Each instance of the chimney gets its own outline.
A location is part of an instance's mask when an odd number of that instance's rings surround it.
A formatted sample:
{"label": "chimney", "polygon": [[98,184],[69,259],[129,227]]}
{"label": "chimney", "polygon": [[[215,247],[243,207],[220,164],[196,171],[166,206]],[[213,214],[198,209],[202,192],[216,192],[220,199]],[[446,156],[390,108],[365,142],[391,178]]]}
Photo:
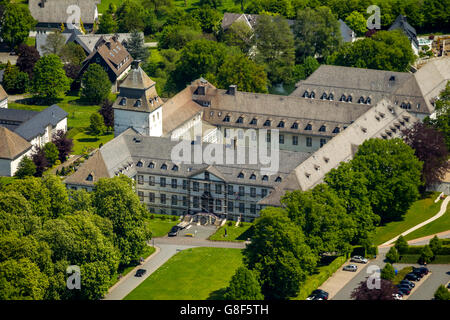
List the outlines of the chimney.
{"label": "chimney", "polygon": [[228,90],[228,94],[231,95],[235,96],[237,89],[237,85],[230,85]]}
{"label": "chimney", "polygon": [[132,63],[132,69],[138,69],[139,67],[139,63],[140,65],[141,60],[134,60]]}

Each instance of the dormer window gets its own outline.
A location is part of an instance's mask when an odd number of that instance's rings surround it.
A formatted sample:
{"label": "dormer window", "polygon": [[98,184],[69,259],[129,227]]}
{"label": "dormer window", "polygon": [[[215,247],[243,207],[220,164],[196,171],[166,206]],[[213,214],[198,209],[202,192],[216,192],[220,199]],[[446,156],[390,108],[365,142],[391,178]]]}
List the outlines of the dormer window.
{"label": "dormer window", "polygon": [[340,132],[340,128],[339,127],[335,127],[333,131],[333,133],[339,133]]}
{"label": "dormer window", "polygon": [[162,170],[167,170],[167,165],[165,164],[164,163],[161,167]]}
{"label": "dormer window", "polygon": [[327,99],[327,95],[326,92],[324,92],[321,97],[322,101],[323,100]]}
{"label": "dormer window", "polygon": [[284,121],[280,121],[277,127],[282,128],[286,127],[285,126],[285,122]]}
{"label": "dormer window", "polygon": [[252,180],[256,180],[256,175],[255,174],[251,174],[250,178],[248,179]]}
{"label": "dormer window", "polygon": [[86,181],[93,181],[93,175],[91,174],[89,174],[86,179]]}
{"label": "dormer window", "polygon": [[363,127],[361,127],[362,132],[367,133],[367,128]]}
{"label": "dormer window", "polygon": [[325,132],[326,131],[326,127],[327,126],[323,125],[319,128],[319,132]]}
{"label": "dormer window", "polygon": [[262,177],[262,181],[268,181],[268,177],[269,176],[265,175]]}
{"label": "dormer window", "polygon": [[341,103],[343,100],[345,103],[346,99],[346,96],[343,94],[340,99]]}
{"label": "dormer window", "polygon": [[237,119],[236,123],[238,123],[242,124],[243,122],[243,117],[241,116]]}
{"label": "dormer window", "polygon": [[178,171],[179,167],[176,165],[175,164],[172,168],[172,171]]}
{"label": "dormer window", "polygon": [[255,118],[253,118],[250,122],[251,125],[256,125],[257,123],[257,119]]}
{"label": "dormer window", "polygon": [[230,122],[230,116],[228,115],[226,115],[223,120],[223,122]]}
{"label": "dormer window", "polygon": [[352,97],[350,94],[347,98],[347,102],[352,102]]}
{"label": "dormer window", "polygon": [[142,167],[143,166],[143,162],[142,161],[138,161],[136,165],[138,167]]}
{"label": "dormer window", "polygon": [[137,101],[136,99],[135,106],[136,107],[141,107],[142,103],[140,99],[138,99]]}
{"label": "dormer window", "polygon": [[291,129],[298,129],[298,122],[294,122],[291,127]]}
{"label": "dormer window", "polygon": [[306,172],[305,173],[306,178],[310,179],[308,178],[310,178],[310,174]]}
{"label": "dormer window", "polygon": [[308,91],[305,91],[302,96],[304,98],[309,98],[309,94]]}
{"label": "dormer window", "polygon": [[271,120],[267,120],[264,122],[264,126],[271,126]]}
{"label": "dormer window", "polygon": [[278,176],[275,180],[275,182],[281,182],[282,180],[282,178]]}
{"label": "dormer window", "polygon": [[330,93],[328,97],[328,100],[332,101],[333,99],[334,101],[334,97],[333,93]]}
{"label": "dormer window", "polygon": [[311,124],[307,124],[307,127],[306,125],[305,130],[312,130],[312,125]]}
{"label": "dormer window", "polygon": [[153,169],[155,166],[156,165],[152,162],[150,162],[148,166],[148,168],[149,168]]}
{"label": "dormer window", "polygon": [[123,106],[125,106],[127,102],[127,99],[124,97],[123,97],[120,102],[119,104]]}
{"label": "dormer window", "polygon": [[358,103],[361,103],[359,104],[364,103],[364,98],[361,96],[358,101]]}
{"label": "dormer window", "polygon": [[315,98],[315,93],[313,90],[310,95],[310,98],[313,99]]}
{"label": "dormer window", "polygon": [[238,178],[243,179],[244,177],[244,175],[241,171],[238,175]]}
{"label": "dormer window", "polygon": [[368,96],[365,102],[367,104],[371,104],[371,98],[369,97]]}
{"label": "dormer window", "polygon": [[326,157],[324,157],[325,164],[326,163],[328,163],[330,159]]}

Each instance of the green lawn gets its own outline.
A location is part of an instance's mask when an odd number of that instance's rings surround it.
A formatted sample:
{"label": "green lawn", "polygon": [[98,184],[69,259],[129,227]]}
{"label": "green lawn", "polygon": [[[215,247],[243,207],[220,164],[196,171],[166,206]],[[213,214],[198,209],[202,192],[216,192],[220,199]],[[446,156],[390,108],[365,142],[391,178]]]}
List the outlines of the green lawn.
{"label": "green lawn", "polygon": [[152,232],[152,237],[160,237],[164,236],[169,232],[172,227],[179,223],[179,222],[178,218],[176,221],[172,221],[171,216],[165,216],[166,219],[160,219],[162,218],[160,217],[165,215],[153,215],[156,217],[153,219],[148,219],[149,224]]}
{"label": "green lawn", "polygon": [[406,267],[398,271],[397,275],[395,275],[394,279],[392,281],[393,284],[395,285],[399,284],[401,280],[403,280],[406,275],[407,274],[411,272],[412,272],[412,267]]}
{"label": "green lawn", "polygon": [[[83,104],[78,95],[72,92],[71,92],[55,103],[68,113],[68,121],[69,137],[74,139],[74,147],[73,154],[82,154],[82,151],[86,148],[97,148],[101,142],[104,144],[108,141],[114,138],[114,134],[110,133],[97,138],[88,134],[86,130],[90,123],[90,116],[94,113],[98,111],[100,107],[96,105],[87,105]],[[20,109],[37,111],[41,111],[48,107],[48,105],[32,105],[13,102],[9,102],[8,107],[12,109]],[[110,98],[114,99],[115,97],[111,96]]]}
{"label": "green lawn", "polygon": [[[118,8],[124,0],[102,0],[101,4],[99,5],[98,6],[99,13],[103,13],[107,10],[110,3],[115,3]],[[229,8],[235,7],[234,0],[223,0],[222,5],[217,8],[220,12],[226,12],[228,7]],[[188,11],[193,9],[194,8],[199,7],[199,1],[197,0],[186,0],[187,8]],[[185,0],[174,0],[175,6],[185,8]],[[237,6],[240,8],[240,5]]]}
{"label": "green lawn", "polygon": [[171,258],[162,266],[152,274],[142,283],[138,287],[125,297],[125,300],[198,300],[212,299],[218,297],[218,292],[223,292],[238,267],[242,265],[242,254],[240,249],[216,248],[204,248],[194,248],[181,251]]}
{"label": "green lawn", "polygon": [[[448,206],[447,209],[446,213],[441,217],[440,218],[405,236],[405,240],[410,240],[415,239],[434,234],[450,230],[450,206]],[[441,202],[438,203],[441,204]]]}
{"label": "green lawn", "polygon": [[437,214],[441,205],[441,201],[434,203],[434,201],[438,195],[438,193],[431,193],[430,196],[424,199],[421,199],[415,202],[404,216],[404,220],[400,221],[391,222],[381,227],[377,227],[375,236],[373,241],[375,245],[379,245],[395,237],[405,231]]}
{"label": "green lawn", "polygon": [[[236,227],[234,222],[232,226],[225,225],[217,230],[214,234],[209,237],[209,240],[220,241],[234,241],[241,242],[246,240],[251,237],[251,229],[252,224],[243,222],[243,226]],[[227,231],[227,235],[225,238],[225,228]]]}

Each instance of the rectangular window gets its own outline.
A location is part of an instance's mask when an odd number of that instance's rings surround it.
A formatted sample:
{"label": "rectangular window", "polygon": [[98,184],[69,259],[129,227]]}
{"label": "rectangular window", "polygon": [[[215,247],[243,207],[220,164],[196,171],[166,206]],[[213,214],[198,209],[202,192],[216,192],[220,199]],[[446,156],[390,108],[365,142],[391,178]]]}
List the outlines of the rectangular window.
{"label": "rectangular window", "polygon": [[326,139],[322,138],[320,140],[320,147],[322,147],[325,143],[326,145]]}
{"label": "rectangular window", "polygon": [[231,213],[233,212],[233,205],[234,207],[233,201],[228,201],[227,210],[230,214]]}
{"label": "rectangular window", "polygon": [[171,187],[175,189],[177,188],[177,179],[172,179],[171,182]]}
{"label": "rectangular window", "polygon": [[154,186],[155,184],[155,177],[153,176],[149,176],[149,184],[150,186]]}
{"label": "rectangular window", "polygon": [[270,131],[267,131],[266,140],[269,144],[271,141],[271,135]]}
{"label": "rectangular window", "polygon": [[245,213],[245,203],[241,202],[239,204],[239,213]]}
{"label": "rectangular window", "polygon": [[166,202],[166,194],[161,194],[160,197],[160,202],[161,204],[165,204]]}
{"label": "rectangular window", "polygon": [[199,190],[199,182],[194,181],[193,184],[193,191],[198,192]]}
{"label": "rectangular window", "polygon": [[143,191],[138,191],[138,195],[140,200],[143,201],[144,199],[144,195]]}
{"label": "rectangular window", "polygon": [[233,185],[228,185],[228,195],[233,195],[234,191]]}
{"label": "rectangular window", "polygon": [[210,186],[212,186],[208,183],[204,183],[204,189],[206,192],[210,192]]}
{"label": "rectangular window", "polygon": [[250,207],[250,213],[252,214],[256,214],[256,204],[251,204]]}
{"label": "rectangular window", "polygon": [[194,196],[193,199],[193,207],[195,208],[199,208],[199,198],[198,196]]}
{"label": "rectangular window", "polygon": [[244,196],[245,192],[245,190],[243,186],[239,186],[239,196]]}
{"label": "rectangular window", "polygon": [[227,138],[231,135],[229,135],[229,130],[230,129],[226,128],[224,130],[224,137]]}
{"label": "rectangular window", "polygon": [[187,197],[185,196],[183,196],[183,206],[185,207],[189,206],[188,205]]}
{"label": "rectangular window", "polygon": [[292,136],[292,144],[294,145],[298,145],[298,136]]}
{"label": "rectangular window", "polygon": [[215,187],[215,193],[217,194],[221,194],[222,192],[222,185],[218,184],[216,184]]}
{"label": "rectangular window", "polygon": [[162,177],[160,179],[160,186],[162,187],[166,187],[166,178]]}
{"label": "rectangular window", "polygon": [[312,138],[311,137],[307,137],[306,140],[306,145],[307,147],[311,147],[312,145]]}
{"label": "rectangular window", "polygon": [[220,212],[221,210],[222,212],[222,201],[220,199],[216,199],[216,208],[215,210]]}
{"label": "rectangular window", "polygon": [[153,203],[155,202],[155,193],[151,192],[149,194],[149,201]]}
{"label": "rectangular window", "polygon": [[139,175],[137,176],[138,180],[138,184],[143,184],[144,182],[144,180],[143,175]]}
{"label": "rectangular window", "polygon": [[252,187],[250,189],[250,196],[252,197],[256,197],[256,188]]}
{"label": "rectangular window", "polygon": [[261,197],[263,198],[267,196],[267,189],[261,189]]}
{"label": "rectangular window", "polygon": [[188,180],[183,180],[183,190],[187,190],[188,188],[188,184],[189,186]]}
{"label": "rectangular window", "polygon": [[280,144],[284,144],[284,135],[280,134],[279,137],[279,142]]}
{"label": "rectangular window", "polygon": [[178,200],[176,195],[172,195],[171,200],[171,202],[172,206],[176,206],[178,204]]}

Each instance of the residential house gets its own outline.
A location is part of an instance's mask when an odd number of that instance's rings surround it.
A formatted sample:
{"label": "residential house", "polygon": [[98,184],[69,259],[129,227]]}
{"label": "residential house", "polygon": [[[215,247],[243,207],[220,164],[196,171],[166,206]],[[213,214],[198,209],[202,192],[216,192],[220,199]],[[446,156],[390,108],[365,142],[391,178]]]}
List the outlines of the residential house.
{"label": "residential house", "polygon": [[0,176],[13,176],[17,170],[18,166],[20,162],[24,156],[30,156],[32,149],[32,145],[27,141],[18,135],[7,128],[3,127],[0,127]]}
{"label": "residential house", "polygon": [[411,43],[411,46],[415,54],[418,55],[419,51],[419,42],[417,37],[417,33],[414,27],[411,26],[407,21],[406,17],[400,14],[396,19],[393,24],[389,27],[388,31],[396,30],[400,30],[407,36]]}
{"label": "residential house", "polygon": [[3,108],[8,108],[8,96],[6,92],[2,86],[1,84],[0,86],[0,109]]}

